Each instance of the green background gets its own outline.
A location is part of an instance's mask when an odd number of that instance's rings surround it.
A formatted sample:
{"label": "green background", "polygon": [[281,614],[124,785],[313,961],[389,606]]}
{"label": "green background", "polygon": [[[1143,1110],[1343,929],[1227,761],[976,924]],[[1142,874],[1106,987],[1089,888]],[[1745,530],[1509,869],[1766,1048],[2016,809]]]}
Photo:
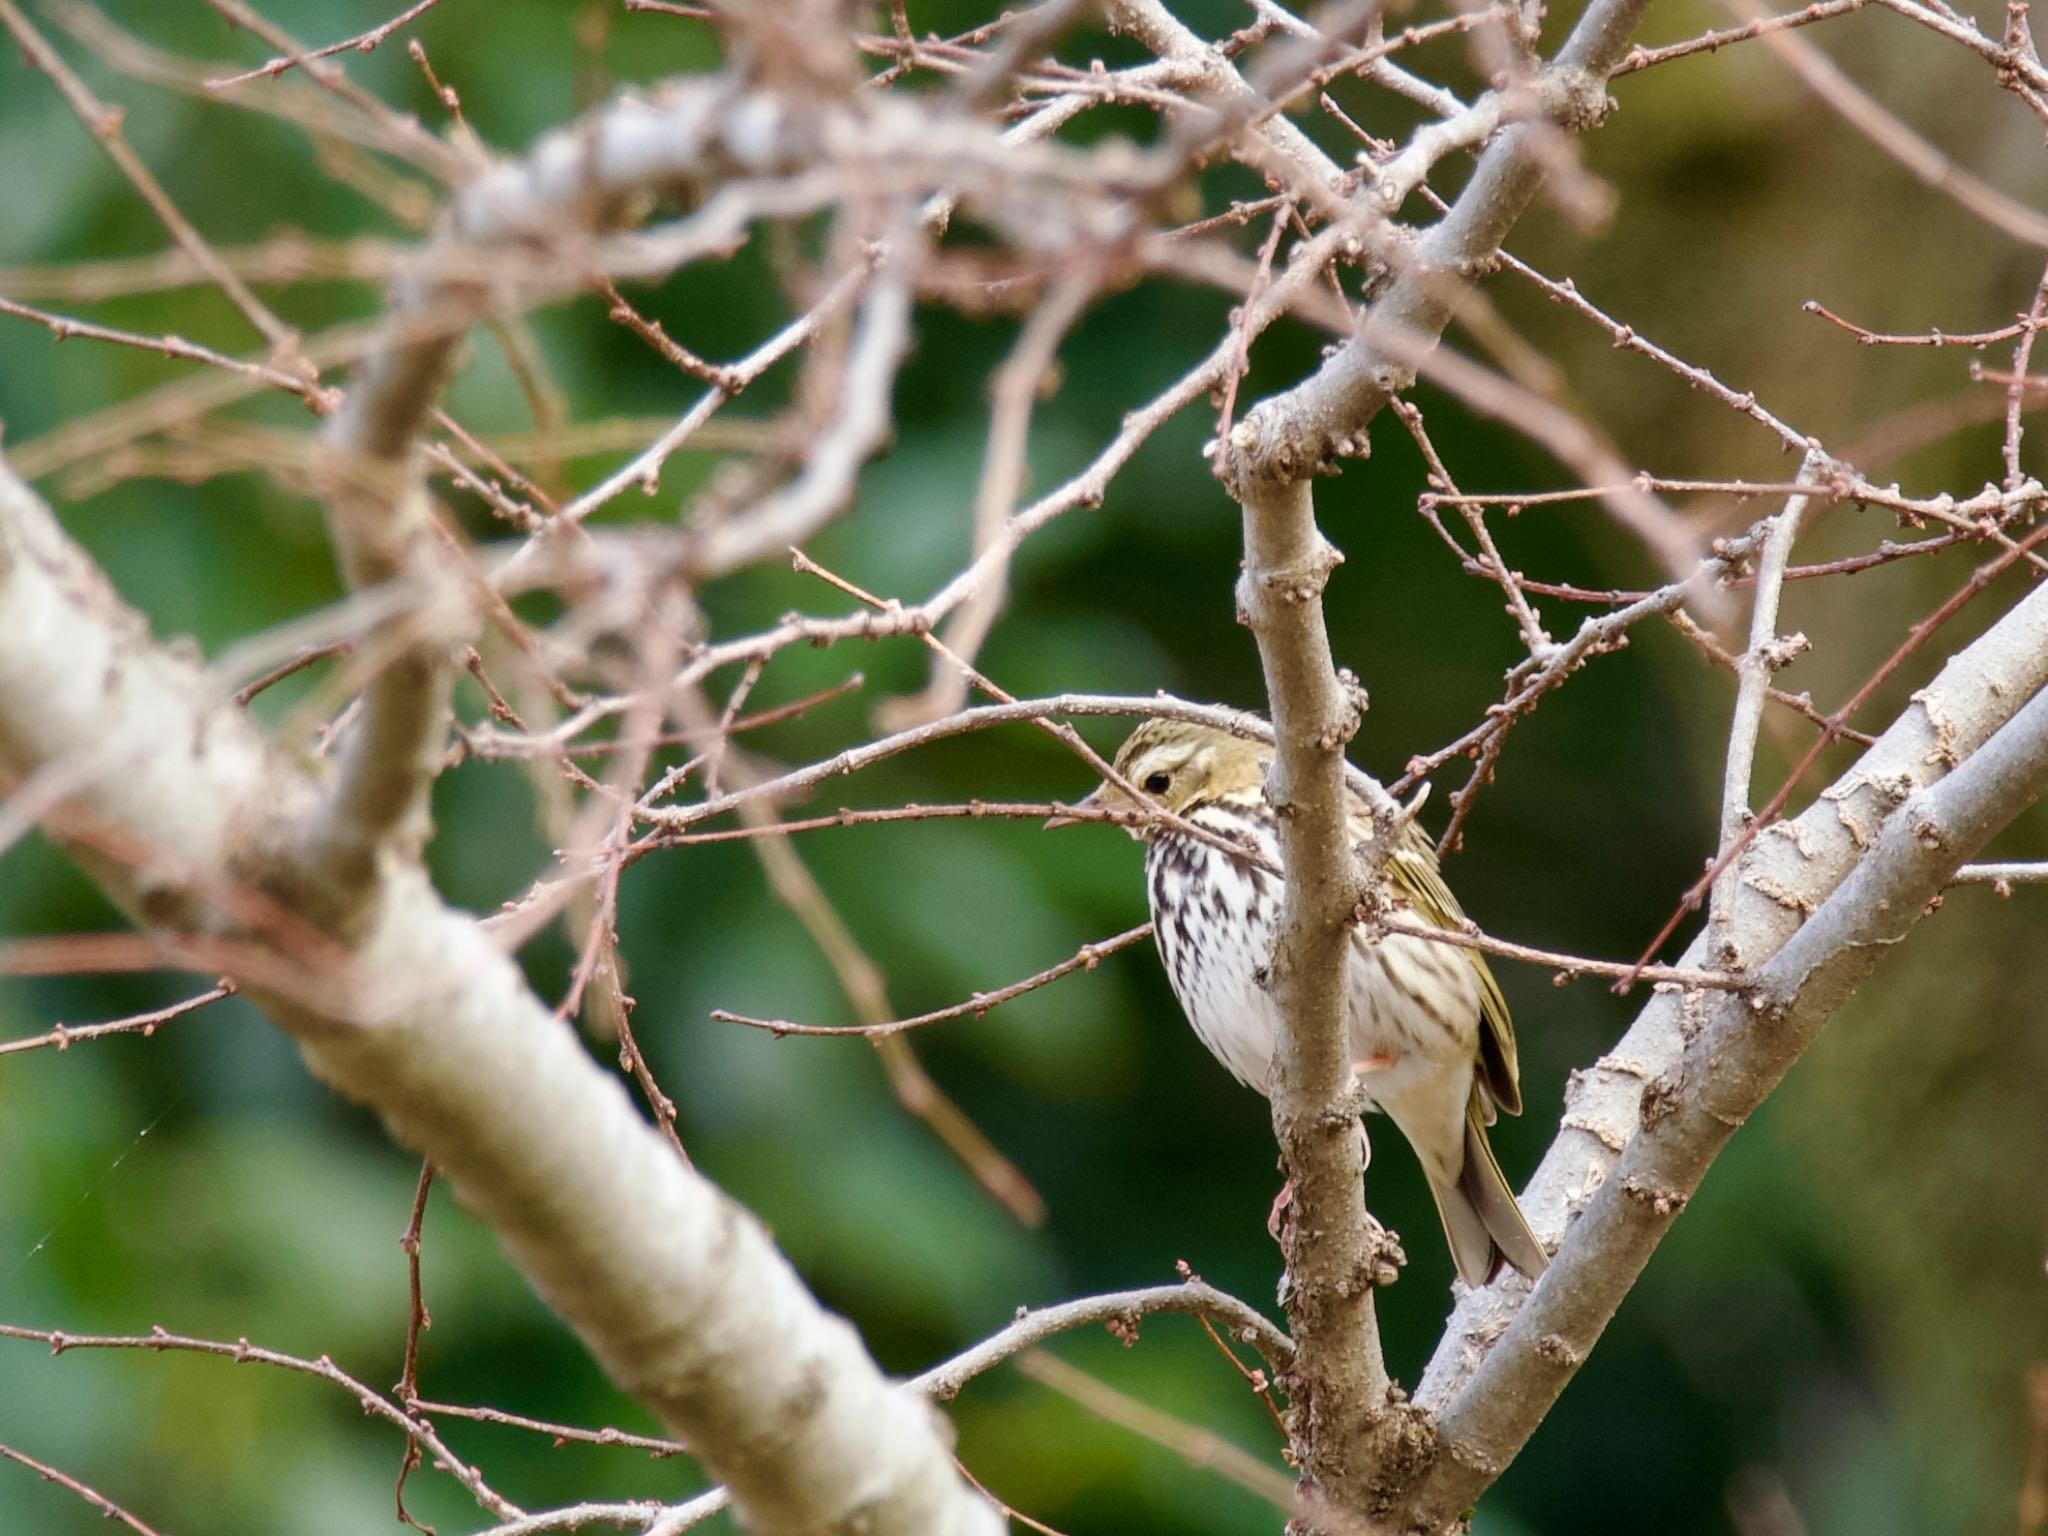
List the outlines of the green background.
{"label": "green background", "polygon": [[[1853,1003],[1724,1157],[1559,1407],[1478,1512],[1478,1531],[1890,1533],[2011,1529],[2026,1432],[2023,1369],[2048,1355],[2048,1062],[2040,901],[1960,890]],[[832,974],[741,845],[650,858],[626,879],[621,926],[640,1033],[699,1166],[763,1217],[821,1298],[853,1319],[884,1366],[907,1374],[1000,1327],[1016,1306],[1172,1279],[1176,1260],[1255,1302],[1270,1301],[1279,1263],[1261,1225],[1277,1179],[1263,1102],[1230,1082],[1187,1032],[1149,949],[915,1040],[930,1071],[1046,1197],[1044,1227],[1021,1228],[892,1100],[873,1052],[857,1042],[776,1040],[708,1020],[711,1008],[846,1023]],[[1992,327],[2029,302],[2039,268],[1845,130],[1760,52],[1737,49],[1620,80],[1617,116],[1583,148],[1620,200],[1607,228],[1587,233],[1539,205],[1513,247],[1886,480],[1965,494],[1999,475],[1994,391],[1969,383],[1966,353],[1868,350],[1798,310],[1809,297],[1881,329]],[[290,1047],[240,1002],[134,1037],[0,1058],[0,1321],[74,1331],[170,1329],[332,1358],[379,1388],[398,1376],[405,1315],[404,1226],[418,1164],[308,1078]],[[1611,957],[1635,954],[1709,855],[1730,684],[1669,630],[1647,627],[1521,724],[1448,872],[1482,924],[1528,943]],[[0,1440],[95,1484],[165,1533],[361,1532],[388,1522],[400,1441],[329,1385],[196,1356],[46,1352],[0,1340]],[[1212,417],[1190,410],[1151,440],[1098,509],[1071,512],[1025,546],[984,667],[1013,693],[1152,690],[1258,705],[1257,655],[1232,616],[1238,521],[1197,454]],[[811,833],[797,844],[909,1013],[1019,978],[1143,918],[1138,849],[1103,830],[945,821]],[[1373,695],[1354,758],[1384,776],[1476,721],[1519,651],[1495,589],[1460,572],[1413,511],[1422,465],[1389,417],[1371,459],[1319,488],[1324,526],[1349,557],[1329,592],[1333,644]],[[219,651],[338,594],[317,507],[292,474],[139,479],[96,459],[39,484],[156,630]],[[896,393],[897,437],[813,553],[849,578],[914,601],[964,560],[990,372],[1015,338],[1015,321],[927,312]],[[1252,1495],[1004,1370],[973,1384],[952,1409],[966,1464],[1009,1503],[1072,1534],[1274,1530]],[[511,152],[607,90],[713,64],[704,26],[605,6],[448,0],[414,29],[485,141]],[[320,152],[292,125],[119,77],[64,40],[186,214],[222,247],[276,234],[417,236],[323,171]],[[427,1223],[425,1393],[555,1419],[647,1429],[469,1220],[437,1192]],[[0,267],[159,251],[164,235],[49,86],[0,49]],[[1631,462],[1667,474],[1790,476],[1771,438],[1502,278],[1489,291]],[[1227,302],[1158,281],[1103,301],[1061,348],[1062,388],[1037,411],[1031,483],[1054,485],[1214,342]],[[1972,56],[1875,12],[1809,34],[1955,157],[2018,193],[2039,192],[2040,128]],[[1818,646],[1783,679],[1831,709],[1964,574],[1967,553],[1795,588],[1785,618]],[[1192,1322],[1157,1319],[1132,1349],[1096,1333],[1054,1349],[1133,1396],[1279,1463],[1272,1425]],[[518,893],[548,860],[522,769],[468,764],[440,784],[433,863],[449,898],[484,912]],[[0,317],[0,419],[13,446],[191,370]],[[1042,734],[1023,727],[937,747],[832,785],[816,806],[1078,796],[1087,773]],[[1508,966],[1530,1113],[1495,1136],[1517,1181],[1548,1143],[1566,1078],[1618,1038],[1637,1002]],[[685,1495],[701,1485],[692,1466],[447,1420],[446,1437],[519,1503]],[[577,419],[674,416],[699,392],[582,299],[536,315],[534,329]],[[865,738],[876,703],[922,685],[924,653],[902,642],[791,653],[770,669],[753,702],[787,701],[860,670],[866,687],[752,743],[792,763]],[[1447,1311],[1449,1266],[1407,1151],[1381,1133],[1369,1195],[1412,1259],[1380,1307],[1391,1364],[1412,1381]],[[635,294],[681,341],[719,360],[746,352],[788,315],[758,246]],[[1510,561],[1534,576],[1600,587],[1656,581],[1656,568],[1595,506],[1494,519]],[[0,1039],[116,1016],[198,991],[190,976],[0,981]],[[115,928],[120,920],[60,856],[33,840],[0,857],[0,936]],[[1416,394],[1463,489],[1526,490],[1570,483],[1544,456],[1425,387]],[[250,329],[217,295],[195,290],[47,307],[249,353]],[[716,635],[843,603],[789,571],[759,569],[704,594]],[[254,65],[269,51],[186,2],[107,7],[159,47]],[[531,425],[497,342],[479,332],[449,405],[478,431]],[[103,1530],[82,1502],[0,1462],[0,1532]],[[438,128],[444,119],[398,44],[343,60],[354,78]],[[2018,588],[1981,597],[1857,722],[1874,729]],[[312,283],[268,294],[306,332],[375,311],[369,287]],[[1817,519],[1801,558],[1853,553],[1899,532],[1887,517],[1840,508]],[[1258,346],[1246,400],[1312,367],[1319,338],[1285,325]],[[345,37],[394,8],[308,1],[267,10],[305,39]],[[696,452],[618,514],[670,520],[721,461]],[[423,1471],[408,1498],[444,1530],[489,1523],[449,1479]],[[1812,736],[1774,716],[1760,760],[1760,799]],[[570,954],[557,929],[523,953],[544,995],[560,994]],[[1918,448],[1896,414],[1933,401],[1969,422]],[[1726,23],[1709,7],[1657,7],[1649,41]],[[311,430],[292,401],[252,400],[237,417],[283,434]],[[1755,508],[1681,502],[1703,535],[1740,529]],[[789,398],[784,366],[729,410],[760,419]],[[986,13],[911,0],[917,29],[958,30]],[[1384,132],[1413,114],[1351,87],[1346,105]],[[1203,176],[1210,207],[1258,188],[1227,167]],[[1073,138],[1151,129],[1125,111],[1083,119]],[[1133,60],[1129,43],[1083,37],[1065,57]],[[1451,45],[1423,58],[1461,91],[1473,82]],[[303,678],[258,703],[274,722],[307,696]],[[1206,5],[1187,19],[1216,36],[1245,13]],[[2043,852],[2037,817],[2000,847]],[[616,460],[572,463],[580,489]]]}

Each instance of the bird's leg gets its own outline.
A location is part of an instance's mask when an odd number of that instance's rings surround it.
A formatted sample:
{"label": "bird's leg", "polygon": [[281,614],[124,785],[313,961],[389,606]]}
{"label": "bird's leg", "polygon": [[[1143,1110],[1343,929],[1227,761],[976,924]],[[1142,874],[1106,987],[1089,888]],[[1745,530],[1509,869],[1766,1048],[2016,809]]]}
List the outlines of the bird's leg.
{"label": "bird's leg", "polygon": [[1266,1226],[1270,1237],[1277,1243],[1282,1243],[1281,1227],[1284,1214],[1293,1202],[1293,1181],[1289,1176],[1276,1196],[1270,1209]]}
{"label": "bird's leg", "polygon": [[1266,1225],[1269,1236],[1284,1249],[1285,1243],[1282,1237],[1283,1218],[1293,1203],[1294,1182],[1284,1154],[1275,1165],[1285,1176],[1283,1185],[1275,1197],[1270,1208]]}
{"label": "bird's leg", "polygon": [[[1353,1078],[1332,1107],[1332,1116],[1355,1121],[1361,1148],[1361,1171],[1370,1166],[1371,1146],[1362,1121],[1364,1113],[1377,1107],[1363,1080],[1368,1073],[1387,1070],[1398,1063],[1398,1054],[1383,1051],[1352,1064]],[[1290,1175],[1276,1196],[1269,1212],[1267,1227],[1270,1236],[1279,1243],[1282,1218],[1293,1199],[1293,1182]],[[1285,1169],[1284,1159],[1280,1166]]]}

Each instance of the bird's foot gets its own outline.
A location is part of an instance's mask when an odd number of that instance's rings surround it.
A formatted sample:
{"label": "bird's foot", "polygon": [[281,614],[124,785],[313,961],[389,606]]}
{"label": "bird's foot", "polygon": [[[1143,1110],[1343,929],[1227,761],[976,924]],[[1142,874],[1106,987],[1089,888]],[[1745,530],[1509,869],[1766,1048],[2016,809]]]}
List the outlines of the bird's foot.
{"label": "bird's foot", "polygon": [[1277,1243],[1282,1242],[1281,1229],[1284,1215],[1293,1202],[1293,1182],[1290,1176],[1272,1202],[1266,1226],[1270,1237]]}

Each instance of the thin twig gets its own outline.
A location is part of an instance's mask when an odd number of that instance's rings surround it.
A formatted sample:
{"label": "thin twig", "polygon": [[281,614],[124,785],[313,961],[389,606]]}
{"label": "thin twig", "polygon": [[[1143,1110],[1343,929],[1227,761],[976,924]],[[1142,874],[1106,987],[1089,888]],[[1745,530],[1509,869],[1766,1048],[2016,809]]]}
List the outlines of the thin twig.
{"label": "thin twig", "polygon": [[1175,1452],[1192,1467],[1214,1471],[1282,1510],[1293,1510],[1298,1497],[1291,1476],[1212,1433],[1134,1399],[1089,1374],[1041,1350],[1033,1349],[1019,1357],[1019,1370],[1029,1378],[1071,1400],[1092,1413]]}
{"label": "thin twig", "polygon": [[2003,450],[2005,469],[2004,485],[2008,491],[2016,491],[2026,482],[2020,459],[2026,396],[2029,384],[2028,369],[2037,333],[2048,316],[2048,268],[2044,268],[2028,310],[2022,318],[2021,333],[2016,342],[2010,378],[2006,385],[2006,411]]}
{"label": "thin twig", "polygon": [[[2048,216],[2015,199],[1956,163],[1844,74],[1831,60],[1796,31],[1761,32],[1762,43],[1779,57],[1808,89],[1924,185],[1949,197],[1958,206],[2011,239],[2033,247],[2048,247]],[[1727,9],[1748,24],[1770,20],[1756,0],[1720,0]]]}
{"label": "thin twig", "polygon": [[[417,1413],[419,1348],[422,1333],[432,1325],[424,1298],[421,1275],[421,1240],[424,1219],[434,1176],[432,1163],[423,1161],[407,1227],[399,1242],[407,1261],[409,1303],[402,1371],[394,1393],[409,1415]],[[394,1492],[397,1518],[405,1525],[434,1536],[433,1529],[420,1523],[408,1510],[404,1498],[405,1482],[421,1461],[420,1441],[409,1429]]]}
{"label": "thin twig", "polygon": [[[1804,492],[1788,498],[1782,510],[1760,525],[1748,647],[1737,661],[1737,694],[1728,735],[1720,816],[1720,841],[1725,848],[1743,834],[1751,818],[1750,793],[1756,746],[1763,719],[1766,697],[1774,671],[1791,658],[1781,650],[1777,630],[1779,602],[1790,552],[1799,535],[1809,499]],[[1721,964],[1737,963],[1729,934],[1738,870],[1730,863],[1714,889],[1708,922],[1715,935],[1710,950]],[[1818,478],[1823,471],[1821,456],[1809,453],[1803,464],[1800,479]]]}
{"label": "thin twig", "polygon": [[42,1048],[67,1049],[75,1042],[119,1034],[138,1034],[147,1039],[164,1024],[235,995],[236,987],[224,982],[206,991],[166,1007],[101,1023],[71,1026],[59,1024],[43,1034],[0,1043],[0,1056]]}
{"label": "thin twig", "polygon": [[74,1349],[194,1353],[228,1360],[237,1364],[260,1363],[334,1384],[355,1397],[368,1416],[380,1418],[420,1440],[434,1456],[434,1464],[462,1484],[481,1507],[500,1519],[518,1518],[524,1512],[491,1489],[476,1468],[461,1460],[444,1444],[432,1428],[340,1368],[328,1356],[307,1359],[256,1346],[244,1339],[228,1342],[183,1335],[154,1326],[146,1336],[86,1334],[0,1323],[0,1337],[44,1343],[55,1356]]}
{"label": "thin twig", "polygon": [[673,1440],[606,1427],[594,1430],[535,1418],[487,1406],[460,1405],[414,1396],[403,1400],[408,1410],[426,1417],[445,1416],[545,1434],[559,1445],[570,1443],[620,1447],[645,1451],[656,1461],[688,1453],[687,1447]]}
{"label": "thin twig", "polygon": [[979,1018],[993,1008],[1079,970],[1092,970],[1103,958],[1151,936],[1152,926],[1149,922],[1104,940],[1085,945],[1072,957],[1020,981],[989,992],[975,994],[969,1001],[921,1015],[879,1022],[842,1026],[813,1025],[759,1018],[722,1009],[711,1012],[713,1020],[744,1025],[780,1036],[848,1036],[880,1039],[912,1029],[970,1015]]}
{"label": "thin twig", "polygon": [[1700,53],[1713,53],[1726,46],[1756,38],[1766,33],[1812,24],[1863,8],[1873,0],[1821,0],[1792,13],[1755,19],[1737,27],[1710,32],[1682,42],[1652,48],[1639,44],[1634,46],[1613,72],[1613,78]]}
{"label": "thin twig", "polygon": [[269,310],[240,277],[223,262],[177,206],[120,133],[121,112],[104,105],[31,24],[11,0],[0,0],[0,21],[14,37],[31,63],[51,79],[75,114],[141,196],[171,236],[271,346],[274,365],[304,371],[309,387],[317,381],[308,362],[299,355],[297,333]]}
{"label": "thin twig", "polygon": [[74,1494],[97,1510],[103,1518],[119,1522],[138,1536],[159,1536],[156,1531],[123,1507],[78,1479],[7,1445],[0,1444],[0,1456],[30,1469],[45,1481],[64,1488]]}
{"label": "thin twig", "polygon": [[395,31],[413,21],[437,4],[440,0],[419,0],[400,14],[374,28],[341,41],[294,55],[282,55],[257,68],[232,76],[208,80],[209,89],[224,90],[258,79],[273,78],[310,60],[322,59],[350,49],[368,53]]}
{"label": "thin twig", "polygon": [[[1780,787],[1684,896],[1639,958],[1638,967],[1646,964],[1712,887],[1721,874],[1765,827],[1775,822],[1806,773],[1826,747],[1875,691],[1939,628],[2006,569],[2048,537],[2048,523],[2041,524],[2023,540],[1976,568],[1957,591],[1912,627],[1887,658],[1829,719],[1816,740],[1787,776]],[[1623,977],[1614,990],[1625,991],[1634,978]]]}
{"label": "thin twig", "polygon": [[1622,978],[1629,986],[1639,982],[1716,991],[1741,991],[1749,984],[1744,976],[1721,972],[1661,966],[1639,966],[1535,948],[1491,937],[1470,924],[1456,931],[1391,917],[1369,918],[1372,931],[1391,933],[1528,963],[1555,970],[1554,984],[1563,985],[1584,974]]}

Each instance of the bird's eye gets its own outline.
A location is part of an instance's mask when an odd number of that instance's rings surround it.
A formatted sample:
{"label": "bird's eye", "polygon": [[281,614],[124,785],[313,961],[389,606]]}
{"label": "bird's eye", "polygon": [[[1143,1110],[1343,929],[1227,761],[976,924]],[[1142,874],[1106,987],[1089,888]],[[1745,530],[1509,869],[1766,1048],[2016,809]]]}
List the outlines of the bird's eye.
{"label": "bird's eye", "polygon": [[1165,794],[1171,782],[1169,774],[1163,771],[1158,771],[1148,776],[1144,782],[1144,788],[1150,793],[1156,795]]}

